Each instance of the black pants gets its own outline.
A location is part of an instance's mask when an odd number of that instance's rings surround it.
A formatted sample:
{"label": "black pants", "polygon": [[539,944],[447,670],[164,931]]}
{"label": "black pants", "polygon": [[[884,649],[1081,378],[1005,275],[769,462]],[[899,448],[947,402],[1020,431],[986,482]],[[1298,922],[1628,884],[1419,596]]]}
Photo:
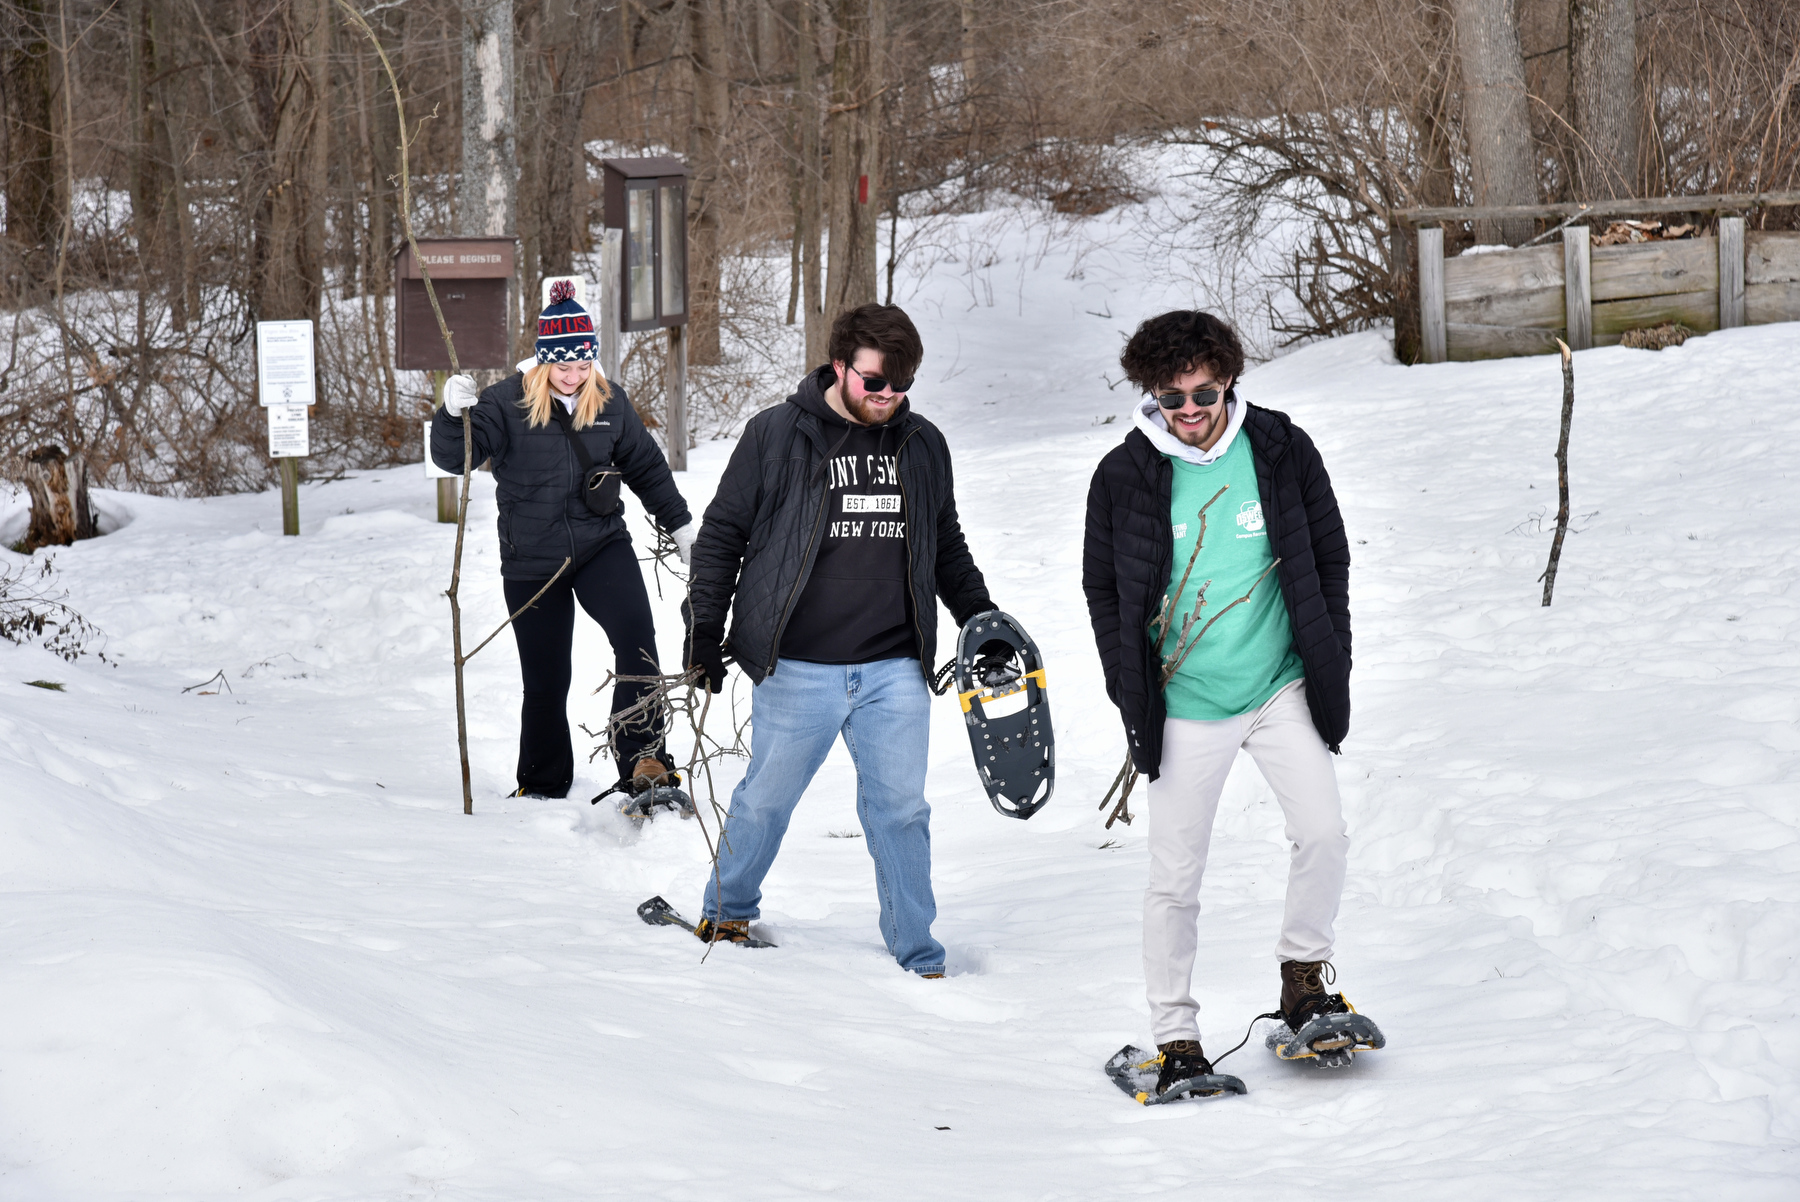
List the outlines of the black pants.
{"label": "black pants", "polygon": [[[559,578],[537,602],[513,621],[524,685],[517,779],[525,791],[560,798],[566,796],[573,779],[574,761],[566,707],[572,675],[571,656],[575,600],[604,629],[614,651],[614,671],[620,675],[646,675],[658,672],[653,620],[639,565],[627,539],[607,543],[579,572]],[[643,753],[655,754],[661,747],[665,718],[659,714],[614,733],[620,775],[627,775]],[[638,703],[653,686],[638,682],[619,682],[614,691],[611,710],[615,714]],[[545,582],[509,579],[503,582],[509,613],[527,602]]]}

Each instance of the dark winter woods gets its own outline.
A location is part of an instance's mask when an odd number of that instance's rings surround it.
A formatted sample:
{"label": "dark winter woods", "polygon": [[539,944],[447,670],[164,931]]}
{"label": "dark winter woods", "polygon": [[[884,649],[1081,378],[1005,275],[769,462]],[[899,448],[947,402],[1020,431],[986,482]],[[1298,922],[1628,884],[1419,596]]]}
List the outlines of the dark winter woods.
{"label": "dark winter woods", "polygon": [[[974,210],[1017,198],[1054,213],[1095,213],[1159,187],[1124,170],[1134,145],[1205,144],[1221,202],[1171,233],[1186,245],[1227,248],[1273,216],[1298,217],[1306,233],[1283,265],[1278,336],[1298,340],[1388,321],[1400,272],[1388,213],[1402,207],[1800,188],[1800,7],[1782,0],[1350,0],[611,0],[413,0],[360,6],[393,58],[413,121],[415,219],[421,233],[515,232],[521,248],[515,317],[535,308],[542,277],[587,269],[600,214],[596,164],[608,154],[678,153],[690,164],[693,420],[703,437],[782,394],[840,306],[886,297],[910,250],[903,219]],[[23,481],[28,455],[52,443],[83,459],[93,485],[202,494],[263,486],[271,474],[254,390],[253,322],[302,316],[319,322],[321,391],[310,471],[415,461],[428,381],[393,367],[391,257],[397,245],[397,120],[372,51],[329,0],[0,0],[0,476]],[[627,338],[625,375],[648,416],[660,410],[660,341]],[[1542,225],[1517,223],[1451,235],[1517,243]],[[469,189],[472,160],[507,187]],[[1792,209],[1753,218],[1791,223]]]}

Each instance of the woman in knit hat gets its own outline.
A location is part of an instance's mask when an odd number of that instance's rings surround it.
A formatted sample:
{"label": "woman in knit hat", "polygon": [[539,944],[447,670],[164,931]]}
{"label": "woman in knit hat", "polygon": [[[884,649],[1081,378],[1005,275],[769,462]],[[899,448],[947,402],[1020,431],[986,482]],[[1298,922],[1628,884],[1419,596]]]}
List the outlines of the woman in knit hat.
{"label": "woman in knit hat", "polygon": [[[566,711],[576,602],[603,628],[611,644],[618,676],[643,676],[658,673],[654,625],[644,583],[618,500],[619,482],[629,486],[687,561],[696,527],[661,452],[646,430],[621,386],[604,378],[596,362],[597,340],[592,319],[575,298],[571,280],[553,283],[549,303],[539,316],[535,358],[519,365],[519,372],[479,393],[469,375],[451,376],[445,384],[443,412],[431,424],[431,454],[440,468],[460,473],[464,463],[464,411],[471,419],[473,464],[490,463],[496,486],[501,572],[508,612],[518,610],[555,576],[549,589],[513,622],[524,683],[516,796],[566,797],[575,768]],[[662,797],[651,787],[678,785],[662,743],[664,719],[659,714],[614,732],[621,786],[631,795]],[[620,681],[612,698],[614,715],[639,703],[651,685]]]}

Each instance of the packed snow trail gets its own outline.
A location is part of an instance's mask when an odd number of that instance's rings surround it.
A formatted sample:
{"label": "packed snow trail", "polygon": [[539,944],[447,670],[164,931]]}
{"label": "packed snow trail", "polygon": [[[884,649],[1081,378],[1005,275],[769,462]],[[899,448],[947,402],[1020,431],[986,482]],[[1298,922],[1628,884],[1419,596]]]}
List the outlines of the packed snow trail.
{"label": "packed snow trail", "polygon": [[[1789,1198],[1800,1175],[1800,768],[1799,325],[1734,329],[1658,353],[1605,349],[1578,354],[1571,477],[1576,517],[1550,610],[1538,605],[1553,509],[1561,376],[1554,357],[1402,369],[1375,334],[1319,345],[1249,372],[1243,394],[1293,415],[1324,451],[1354,544],[1355,718],[1339,767],[1354,842],[1338,952],[1339,984],[1391,1041],[1342,1073],[1276,1062],[1256,1041],[1223,1066],[1247,1081],[1247,1097],[1145,1109],[1129,1104],[1100,1071],[1110,1052],[1147,1037],[1138,948],[1145,823],[1103,831],[1095,807],[1123,752],[1079,594],[1080,523],[1088,473],[1128,427],[1126,394],[1107,390],[1123,326],[1178,300],[1061,276],[1052,258],[1010,308],[964,309],[947,294],[913,300],[929,353],[915,402],[951,439],[963,522],[995,598],[1044,649],[1060,738],[1057,799],[1027,824],[995,816],[980,792],[953,702],[937,702],[929,789],[946,981],[911,979],[886,956],[841,747],[803,802],[764,892],[769,951],[714,949],[633,913],[653,893],[695,914],[707,860],[695,826],[663,817],[639,831],[586,799],[608,781],[589,767],[562,803],[510,799],[518,667],[504,635],[469,668],[476,815],[460,815],[445,601],[452,528],[431,523],[432,490],[414,467],[304,487],[302,538],[281,538],[275,494],[187,501],[102,493],[121,531],[55,553],[73,604],[107,631],[116,667],[0,645],[0,1015],[0,1199],[401,1199],[1144,1198],[1226,1187],[1232,1197]],[[1195,970],[1207,1048],[1222,1052],[1276,996],[1274,944],[1286,870],[1278,807],[1246,760],[1222,803]],[[464,589],[471,632],[501,620],[491,481],[478,476]],[[682,489],[703,506],[730,450],[719,442],[696,449]],[[597,684],[608,656],[596,627],[577,623],[578,681]],[[678,655],[677,593],[665,583],[656,611],[665,662]],[[593,724],[603,711],[578,685],[571,716]]]}

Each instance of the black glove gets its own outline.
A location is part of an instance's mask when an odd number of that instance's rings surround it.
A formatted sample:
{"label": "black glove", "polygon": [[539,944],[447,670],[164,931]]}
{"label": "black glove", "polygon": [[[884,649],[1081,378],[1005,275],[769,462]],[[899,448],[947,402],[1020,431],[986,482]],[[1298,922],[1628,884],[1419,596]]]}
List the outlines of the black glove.
{"label": "black glove", "polygon": [[698,669],[702,675],[700,681],[711,694],[721,693],[726,677],[722,647],[717,643],[704,640],[696,642],[690,636],[686,657],[687,666],[691,669]]}
{"label": "black glove", "polygon": [[995,639],[982,644],[978,649],[972,673],[977,684],[989,687],[996,687],[1010,683],[1022,675],[1015,661],[1015,651],[1011,644]]}

